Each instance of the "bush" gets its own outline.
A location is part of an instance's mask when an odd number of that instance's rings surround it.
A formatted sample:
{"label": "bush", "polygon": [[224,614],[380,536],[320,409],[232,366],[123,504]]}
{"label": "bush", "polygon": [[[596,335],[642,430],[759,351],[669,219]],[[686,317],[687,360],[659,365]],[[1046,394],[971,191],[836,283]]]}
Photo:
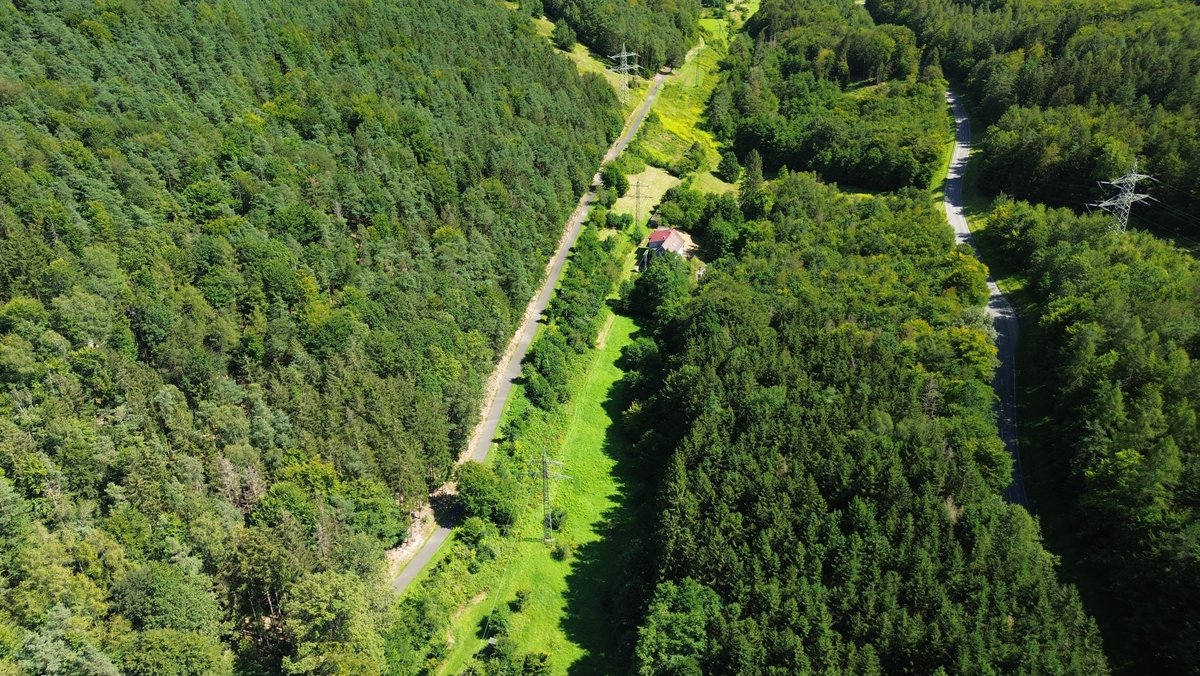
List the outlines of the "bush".
{"label": "bush", "polygon": [[569,543],[560,541],[555,543],[551,553],[552,558],[557,561],[563,561],[570,557],[573,552],[574,547],[573,543]]}
{"label": "bush", "polygon": [[484,539],[491,534],[492,526],[481,518],[477,516],[472,516],[465,519],[459,526],[457,530],[457,539],[472,549],[477,548]]}
{"label": "bush", "polygon": [[555,531],[560,531],[564,527],[567,514],[566,509],[560,506],[553,507],[549,516],[549,527]]}
{"label": "bush", "polygon": [[530,589],[519,589],[516,593],[514,599],[509,602],[509,607],[512,612],[520,612],[525,608],[532,593]]}
{"label": "bush", "polygon": [[568,25],[564,19],[560,18],[555,24],[552,34],[552,40],[556,47],[562,50],[567,51],[572,50],[577,41],[577,36],[573,29]]}
{"label": "bush", "polygon": [[606,226],[613,229],[622,230],[633,224],[633,215],[629,214],[618,214],[610,211],[607,214]]}
{"label": "bush", "polygon": [[741,171],[741,167],[736,155],[732,150],[726,150],[722,155],[716,174],[718,178],[728,183],[736,183],[740,177]]}
{"label": "bush", "polygon": [[601,177],[603,182],[606,187],[614,191],[618,197],[624,196],[627,192],[629,188],[629,180],[618,165],[611,163],[604,166],[601,172]]}
{"label": "bush", "polygon": [[486,637],[496,636],[497,637],[507,634],[509,628],[511,623],[512,615],[510,610],[505,606],[497,606],[491,614],[483,617],[480,622],[480,626],[481,634]]}
{"label": "bush", "polygon": [[467,517],[477,517],[488,520],[502,527],[511,526],[516,517],[516,499],[513,485],[499,476],[492,467],[473,461],[468,461],[458,468],[458,499]]}

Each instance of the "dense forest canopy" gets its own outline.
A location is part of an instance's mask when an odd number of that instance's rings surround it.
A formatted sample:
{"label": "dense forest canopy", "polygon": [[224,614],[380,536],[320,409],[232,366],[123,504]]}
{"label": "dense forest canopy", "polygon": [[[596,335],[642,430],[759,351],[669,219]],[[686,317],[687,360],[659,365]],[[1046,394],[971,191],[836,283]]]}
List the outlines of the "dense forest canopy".
{"label": "dense forest canopy", "polygon": [[1099,2],[1095,0],[1006,0],[984,3],[949,0],[868,0],[867,6],[876,18],[909,26],[951,76],[963,82],[982,122],[992,125],[984,141],[984,182],[989,190],[1079,210],[1100,195],[1095,183],[1127,172],[1135,158],[1142,158],[1141,168],[1155,175],[1161,182],[1148,189],[1171,208],[1156,211],[1155,218],[1196,229],[1194,219],[1175,210],[1197,206],[1200,191],[1200,9],[1193,3],[1174,0]]}
{"label": "dense forest canopy", "polygon": [[637,281],[630,298],[653,311],[651,343],[636,346],[642,369],[631,384],[639,397],[626,415],[630,430],[641,435],[640,451],[661,467],[659,519],[649,549],[655,559],[650,598],[636,648],[639,673],[1106,673],[1095,624],[1084,613],[1076,592],[1055,580],[1055,559],[1042,547],[1037,525],[1023,508],[1005,504],[999,496],[1012,468],[996,430],[989,382],[997,359],[981,306],[987,296],[984,268],[965,247],[957,247],[943,216],[921,191],[885,198],[850,199],[806,175],[785,172],[768,187],[772,206],[764,219],[747,221],[729,212],[727,198],[677,192],[676,219],[699,221],[703,232],[719,219],[737,232],[729,255],[709,268],[695,293],[678,263],[656,261]]}
{"label": "dense forest canopy", "polygon": [[578,40],[601,57],[617,54],[624,48],[639,55],[643,74],[652,73],[663,66],[681,66],[690,47],[699,37],[700,1],[695,0],[526,0],[523,4],[532,7],[534,12],[544,11],[551,20],[562,21],[573,30]]}
{"label": "dense forest canopy", "polygon": [[408,509],[445,478],[476,417],[483,381],[537,283],[566,217],[622,122],[613,93],[600,76],[582,77],[537,36],[527,17],[488,0],[155,3],[0,1],[0,669],[47,673],[188,673],[267,670],[380,672],[384,655],[374,619],[381,601],[373,590],[385,550],[405,535]]}
{"label": "dense forest canopy", "polygon": [[1078,217],[1068,211],[1005,201],[994,210],[990,220],[1010,256],[1027,267],[1042,315],[1039,319],[1049,353],[1055,397],[1053,445],[1063,474],[1070,476],[1084,566],[1094,583],[1097,602],[1112,608],[1106,632],[1120,639],[1109,642],[1120,657],[1115,662],[1135,673],[1190,673],[1200,669],[1200,625],[1195,610],[1200,602],[1200,556],[1195,545],[1200,532],[1200,368],[1191,360],[1200,339],[1200,267],[1189,255],[1143,232],[1112,233],[1110,218]]}
{"label": "dense forest canopy", "polygon": [[[1047,471],[1063,481],[1077,575],[1089,603],[1094,604],[1115,667],[1131,673],[1191,673],[1200,668],[1195,607],[1200,600],[1196,485],[1200,474],[1196,373],[1191,357],[1197,345],[1198,280],[1196,263],[1182,251],[1141,232],[1112,232],[1112,220],[1004,200],[991,212],[989,228],[1012,267],[1030,280],[1027,322],[1037,322],[1041,357],[1024,368],[1045,370],[1054,423],[1037,451],[1049,459]],[[1200,224],[1194,215],[1200,193],[1200,123],[1197,78],[1200,73],[1200,11],[1194,3],[1009,0],[987,3],[950,0],[867,0],[875,17],[910,26],[951,76],[962,83],[979,121],[989,125],[983,137],[980,184],[987,190],[1079,211],[1105,194],[1095,185],[1137,167],[1159,181],[1138,186],[1158,199],[1136,207],[1133,221],[1159,232],[1191,238]]]}
{"label": "dense forest canopy", "polygon": [[752,150],[759,152],[768,171],[784,166],[817,171],[823,178],[869,189],[892,190],[907,186],[926,187],[933,178],[949,136],[949,123],[939,71],[929,70],[918,80],[922,57],[912,31],[902,26],[874,25],[868,12],[851,0],[767,0],[731,45],[723,64],[723,80],[709,104],[709,124],[720,139],[730,142],[742,158]]}

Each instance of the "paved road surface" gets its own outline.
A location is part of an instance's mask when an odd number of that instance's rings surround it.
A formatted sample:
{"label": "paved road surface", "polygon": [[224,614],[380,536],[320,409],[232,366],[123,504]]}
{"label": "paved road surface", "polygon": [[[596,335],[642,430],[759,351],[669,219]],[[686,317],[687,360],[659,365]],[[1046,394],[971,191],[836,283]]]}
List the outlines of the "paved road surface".
{"label": "paved road surface", "polygon": [[[986,312],[992,317],[997,333],[997,345],[1000,364],[993,383],[997,396],[996,410],[1000,434],[1006,448],[1013,459],[1013,475],[1011,484],[1005,490],[1005,500],[1028,507],[1018,441],[1018,423],[1017,419],[1015,353],[1019,335],[1018,318],[1013,307],[990,274],[987,280],[990,296]],[[975,242],[964,214],[963,197],[963,183],[971,142],[971,129],[965,108],[952,92],[947,91],[947,99],[951,105],[956,127],[956,141],[944,190],[944,202],[947,218],[955,232],[957,241],[975,247]]]}
{"label": "paved road surface", "polygon": [[[568,220],[557,250],[548,265],[544,281],[538,292],[528,305],[521,325],[513,337],[505,354],[497,365],[491,378],[499,379],[491,397],[485,402],[480,421],[477,425],[464,458],[477,461],[484,460],[496,435],[498,425],[514,382],[520,374],[522,361],[538,329],[538,321],[547,306],[570,250],[577,238],[595,199],[595,188],[600,182],[600,175],[598,171],[593,178],[593,186],[580,200],[576,209]],[[393,581],[393,589],[400,594],[424,568],[452,531],[440,525]],[[604,156],[603,163],[610,162],[620,155],[636,134],[658,95],[666,74],[659,73],[655,77],[644,101],[627,124],[625,130]]]}

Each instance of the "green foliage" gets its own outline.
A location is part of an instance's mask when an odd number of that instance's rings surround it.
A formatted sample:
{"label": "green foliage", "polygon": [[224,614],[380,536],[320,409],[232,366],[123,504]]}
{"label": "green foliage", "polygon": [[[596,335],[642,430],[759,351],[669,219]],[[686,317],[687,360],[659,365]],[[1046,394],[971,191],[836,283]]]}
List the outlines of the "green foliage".
{"label": "green foliage", "polygon": [[189,676],[195,674],[224,674],[233,673],[231,655],[220,641],[213,637],[191,632],[185,632],[169,629],[152,629],[137,634],[136,641],[132,642],[123,653],[121,665],[123,673],[139,676]]}
{"label": "green foliage", "polygon": [[68,609],[60,605],[48,611],[46,622],[35,633],[28,637],[16,655],[18,663],[27,673],[44,674],[48,676],[64,676],[82,674],[93,676],[117,676],[120,672],[112,661],[100,651],[86,631],[85,622],[80,622],[80,618],[74,617]]}
{"label": "green foliage", "polygon": [[990,380],[996,357],[978,301],[985,270],[963,265],[943,216],[920,191],[884,198],[848,198],[805,175],[783,172],[771,187],[770,226],[750,234],[739,255],[714,262],[680,310],[673,329],[656,333],[657,349],[638,348],[650,374],[629,382],[637,398],[625,416],[648,466],[660,467],[653,598],[642,620],[636,651],[640,673],[899,673],[914,668],[930,673],[1107,672],[1098,634],[1073,589],[1057,582],[1053,557],[1042,548],[1037,526],[1023,508],[1003,503],[998,494],[1011,478],[1011,462],[996,434]]}
{"label": "green foliage", "polygon": [[629,188],[629,181],[621,167],[613,162],[605,165],[601,171],[601,177],[605,187],[613,191],[618,198],[624,196]]}
{"label": "green foliage", "polygon": [[1200,555],[1188,543],[1200,529],[1200,511],[1195,480],[1200,474],[1200,444],[1195,423],[1200,405],[1196,367],[1191,358],[1200,330],[1200,267],[1189,255],[1142,232],[1110,233],[1109,220],[1005,200],[997,205],[988,224],[1002,239],[1008,254],[1029,272],[1039,318],[1048,348],[1043,362],[1051,371],[1054,425],[1051,442],[1063,469],[1063,486],[1078,507],[1073,524],[1084,552],[1083,566],[1112,610],[1104,627],[1122,660],[1136,671],[1192,671],[1200,666],[1195,647],[1200,641],[1200,627],[1191,611],[1200,594]]}
{"label": "green foliage", "polygon": [[467,517],[477,517],[503,527],[512,526],[516,517],[516,488],[512,481],[502,477],[489,465],[469,461],[459,466],[457,473],[458,499]]}
{"label": "green foliage", "polygon": [[630,314],[645,318],[647,324],[658,332],[664,331],[680,316],[691,291],[691,271],[685,259],[671,253],[652,255],[648,266],[637,278],[626,301],[626,307]]}
{"label": "green foliage", "polygon": [[[826,179],[877,190],[893,190],[908,186],[926,188],[939,168],[950,128],[941,84],[914,81],[920,54],[911,30],[898,26],[873,24],[867,12],[850,0],[833,2],[768,0],[733,42],[723,63],[723,80],[709,101],[709,124],[719,139],[730,142],[743,158],[751,151],[761,153],[764,166],[772,171],[782,166],[816,171]],[[864,78],[876,85],[853,89],[850,84]]]}
{"label": "green foliage", "polygon": [[737,183],[741,175],[741,167],[736,154],[731,150],[726,150],[721,155],[721,159],[716,172],[717,177],[728,183]]}
{"label": "green foliage", "polygon": [[[531,30],[528,17],[489,1],[313,2],[240,0],[228,3],[0,3],[0,580],[0,644],[0,671],[13,660],[29,673],[170,672],[279,673],[286,657],[294,670],[349,668],[363,645],[364,672],[379,669],[376,643],[288,634],[284,607],[299,608],[294,588],[322,570],[377,581],[385,550],[404,537],[410,511],[447,477],[476,420],[485,379],[515,326],[571,211],[621,124],[619,105],[603,77],[580,74]],[[297,609],[301,627],[316,621]]]}
{"label": "green foliage", "polygon": [[560,333],[568,346],[577,353],[582,353],[592,346],[597,335],[600,311],[620,276],[620,259],[613,255],[614,239],[600,240],[597,228],[585,227],[574,245],[568,265],[546,313],[554,328]]}
{"label": "green foliage", "polygon": [[192,632],[211,637],[219,636],[221,613],[215,597],[208,585],[208,577],[186,572],[177,566],[156,562],[150,562],[132,572],[118,585],[113,594],[115,603],[120,612],[133,623],[136,629],[173,629],[185,632]]}
{"label": "green foliage", "polygon": [[[1171,0],[1150,3],[1024,0],[978,3],[955,0],[867,0],[875,17],[911,26],[948,74],[962,82],[980,120],[992,126],[985,137],[985,190],[1079,209],[1082,204],[1097,201],[1101,194],[1094,180],[1108,180],[1129,170],[1133,157],[1143,157],[1142,167],[1161,181],[1151,191],[1174,208],[1196,206],[1200,168],[1200,120],[1195,103],[1200,63],[1200,10],[1194,3]],[[1191,228],[1187,218],[1168,209],[1155,215],[1156,226]]]}
{"label": "green foliage", "polygon": [[570,27],[564,19],[560,18],[554,24],[552,35],[552,40],[556,47],[565,51],[569,51],[573,48],[577,41],[577,37],[574,30]]}
{"label": "green foliage", "polygon": [[684,664],[694,664],[698,667],[698,661],[707,651],[708,637],[722,610],[721,598],[713,591],[688,577],[677,585],[669,580],[658,585],[649,604],[644,624],[640,627],[636,653],[639,673],[647,676],[666,673],[686,673]]}
{"label": "green foliage", "polygon": [[286,673],[299,674],[318,673],[379,675],[385,672],[383,644],[375,626],[375,620],[363,582],[354,576],[329,571],[310,574],[299,580],[290,593],[284,608],[286,629],[296,646],[296,658],[284,658],[283,666]]}
{"label": "green foliage", "polygon": [[641,65],[649,71],[654,71],[665,65],[678,66],[683,63],[689,46],[699,35],[700,4],[698,0],[650,0],[646,1],[624,0],[543,0],[544,10],[547,16],[570,27],[582,43],[598,54],[605,56],[618,53],[624,48],[639,54]]}

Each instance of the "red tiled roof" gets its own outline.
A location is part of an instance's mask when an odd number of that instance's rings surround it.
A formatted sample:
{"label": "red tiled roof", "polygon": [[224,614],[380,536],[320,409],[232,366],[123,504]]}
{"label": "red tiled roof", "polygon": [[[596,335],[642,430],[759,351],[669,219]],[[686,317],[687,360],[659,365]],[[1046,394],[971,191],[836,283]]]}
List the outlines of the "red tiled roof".
{"label": "red tiled roof", "polygon": [[670,228],[659,228],[651,233],[649,237],[649,242],[650,244],[662,242],[669,238],[675,231]]}

